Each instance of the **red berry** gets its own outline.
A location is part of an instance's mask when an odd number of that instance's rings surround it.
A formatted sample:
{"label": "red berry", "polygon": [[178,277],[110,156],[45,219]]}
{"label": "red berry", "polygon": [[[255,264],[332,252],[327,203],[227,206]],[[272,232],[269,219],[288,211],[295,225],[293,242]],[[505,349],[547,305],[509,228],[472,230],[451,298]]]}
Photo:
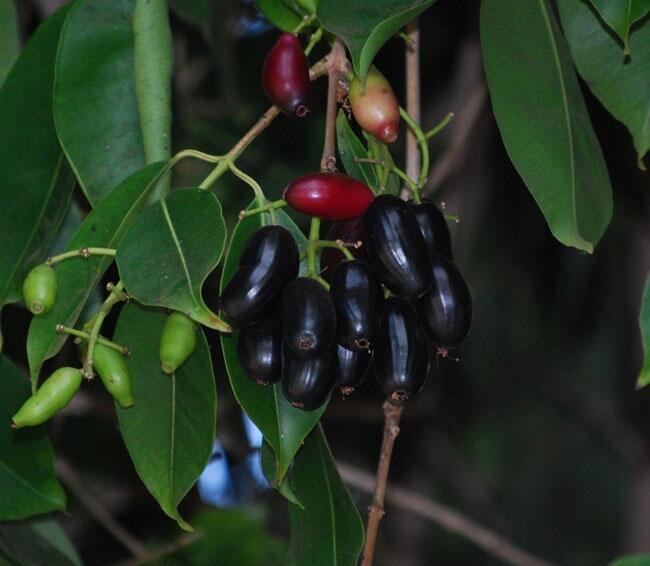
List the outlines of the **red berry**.
{"label": "red berry", "polygon": [[303,51],[298,37],[290,33],[283,33],[268,54],[265,60],[262,76],[262,85],[265,93],[272,103],[277,106],[287,115],[291,117],[303,117],[309,114],[311,85],[307,59]]}
{"label": "red berry", "polygon": [[360,181],[339,173],[311,173],[293,180],[285,189],[284,198],[290,206],[299,212],[327,220],[345,220],[362,216],[373,201],[374,196],[370,188]]}
{"label": "red berry", "polygon": [[397,140],[399,129],[399,104],[391,85],[383,75],[373,66],[368,73],[364,86],[358,77],[354,78],[350,84],[349,97],[352,112],[358,124],[367,132],[375,137],[380,141],[387,144]]}

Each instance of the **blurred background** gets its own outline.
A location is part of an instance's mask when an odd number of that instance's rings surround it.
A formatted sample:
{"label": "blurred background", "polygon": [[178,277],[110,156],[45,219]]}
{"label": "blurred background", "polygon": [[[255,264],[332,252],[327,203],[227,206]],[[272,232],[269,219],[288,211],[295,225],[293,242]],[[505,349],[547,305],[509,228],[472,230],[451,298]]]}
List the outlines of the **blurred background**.
{"label": "blurred background", "polygon": [[[540,212],[507,157],[494,120],[482,72],[478,28],[479,0],[439,0],[421,19],[422,126],[430,128],[451,111],[456,118],[432,143],[434,164],[427,191],[460,221],[451,225],[455,258],[469,285],[474,299],[474,326],[456,361],[442,360],[424,392],[406,408],[393,459],[390,483],[451,507],[551,563],[599,566],[626,552],[650,551],[650,390],[634,390],[641,357],[637,320],[642,288],[650,265],[649,174],[639,170],[630,136],[585,89],[586,98],[614,185],[614,220],[592,256],[561,246],[551,235]],[[69,510],[58,518],[88,565],[126,561],[130,552],[96,520],[87,498],[97,499],[136,540],[161,548],[164,558],[152,556],[152,564],[281,565],[288,534],[288,514],[284,500],[255,480],[254,450],[223,368],[217,334],[209,331],[219,395],[218,445],[211,464],[215,473],[200,495],[195,488],[180,508],[202,532],[202,540],[183,534],[162,512],[137,477],[118,432],[109,396],[97,394],[99,383],[86,388],[50,427],[60,472],[70,496]],[[225,153],[268,106],[259,82],[263,59],[278,35],[248,0],[172,0],[175,55],[174,110],[174,149],[194,148],[211,153]],[[244,154],[238,164],[259,181],[270,198],[278,198],[291,178],[318,168],[324,129],[326,82],[316,82],[314,111],[308,120],[296,122],[280,117]],[[377,566],[459,565],[495,565],[504,563],[413,511],[389,504],[379,532]],[[334,398],[323,421],[335,457],[347,469],[374,472],[382,433],[381,395],[371,378],[348,399]],[[382,49],[376,62],[403,101],[404,42],[396,37]],[[250,199],[250,189],[231,176],[223,176],[215,187],[231,226]],[[5,334],[6,353],[25,365],[24,340],[29,318],[18,306],[3,310],[16,332]],[[19,0],[18,4],[24,40],[61,0]],[[174,186],[196,185],[207,173],[206,165],[187,159],[179,165]],[[365,489],[349,488],[365,520],[370,497]],[[206,300],[214,306],[219,273],[214,273],[206,288]],[[394,158],[403,164],[404,134],[394,146]],[[50,365],[78,355],[70,344]],[[312,62],[327,53],[323,46],[312,54]]]}

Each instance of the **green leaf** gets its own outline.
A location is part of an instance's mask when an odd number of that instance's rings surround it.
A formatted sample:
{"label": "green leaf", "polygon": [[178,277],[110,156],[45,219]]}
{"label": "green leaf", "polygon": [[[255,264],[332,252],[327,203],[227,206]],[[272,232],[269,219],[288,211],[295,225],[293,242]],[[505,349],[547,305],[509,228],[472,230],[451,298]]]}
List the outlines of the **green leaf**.
{"label": "green leaf", "polygon": [[288,476],[285,476],[282,480],[278,482],[276,476],[277,467],[275,454],[273,449],[267,441],[263,440],[260,450],[260,458],[262,470],[265,477],[272,487],[278,491],[282,496],[290,502],[301,507],[302,505],[293,492],[291,488]]}
{"label": "green leaf", "polygon": [[198,322],[214,329],[228,331],[229,327],[206,306],[201,295],[202,283],[220,261],[225,246],[226,228],[220,203],[211,192],[196,188],[189,188],[174,191],[144,211],[129,229],[118,248],[117,261],[121,277],[129,294],[144,305],[166,307],[183,312]]}
{"label": "green leaf", "polygon": [[213,16],[212,5],[211,0],[171,0],[170,6],[175,13],[184,20],[200,29],[205,38],[209,38],[210,32],[210,22]]}
{"label": "green leaf", "polygon": [[629,39],[633,49],[632,55],[625,59],[620,56],[620,49],[615,39],[602,25],[596,13],[584,2],[572,0],[560,0],[558,4],[563,28],[568,41],[573,59],[580,74],[593,92],[612,115],[626,126],[632,135],[637,152],[640,166],[643,166],[642,159],[650,148],[650,61],[650,23],[648,22],[634,30]]}
{"label": "green leaf", "polygon": [[8,425],[14,415],[30,394],[29,383],[8,358],[0,355],[0,423],[4,423],[0,427],[0,520],[15,520],[63,508],[66,501],[65,494],[57,479],[53,466],[53,456],[49,442],[41,428],[33,428],[14,431]]}
{"label": "green leaf", "polygon": [[191,530],[191,526],[183,520],[177,510],[177,506],[197,480],[209,460],[215,435],[216,411],[216,393],[209,349],[202,331],[197,329],[197,346],[190,358],[171,376],[164,374],[160,368],[159,345],[167,314],[159,309],[147,309],[131,303],[125,307],[120,314],[114,337],[115,341],[131,346],[132,354],[126,361],[133,383],[134,406],[124,410],[116,404],[116,409],[123,437],[138,474],[166,514],[175,519],[182,528]]}
{"label": "green leaf", "polygon": [[290,544],[287,560],[288,565],[330,566],[334,564],[341,566],[356,566],[364,541],[364,527],[355,505],[338,472],[321,426],[307,437],[295,459],[291,474],[291,487],[302,503],[304,509],[290,503],[290,521],[291,525]]}
{"label": "green leaf", "polygon": [[135,4],[134,0],[79,0],[72,8],[66,20],[59,43],[54,90],[54,111],[57,131],[65,151],[82,188],[90,203],[94,206],[112,189],[128,176],[145,165],[144,147],[140,127],[134,76],[134,39],[132,20]]}
{"label": "green leaf", "polygon": [[6,524],[0,525],[0,551],[19,564],[48,564],[48,566],[81,566],[82,562],[76,550],[68,538],[64,530],[52,519],[41,519],[35,521]]}
{"label": "green leaf", "polygon": [[354,160],[357,158],[363,158],[367,159],[369,157],[367,149],[351,128],[350,124],[344,111],[340,110],[337,117],[336,123],[337,143],[338,151],[346,173],[351,176],[357,178],[365,183],[376,192],[378,188],[377,177],[373,164],[367,163],[359,163]]}
{"label": "green leaf", "polygon": [[[259,428],[276,455],[277,467],[273,484],[277,485],[281,484],[294,457],[305,437],[317,423],[325,409],[325,405],[314,412],[306,412],[293,407],[284,397],[279,384],[263,386],[257,384],[247,377],[239,362],[237,354],[237,332],[230,335],[222,335],[221,340],[225,363],[233,392],[239,404]],[[223,269],[221,283],[221,291],[227,285],[237,268],[240,257],[247,242],[253,233],[262,226],[269,224],[271,220],[269,214],[260,214],[241,220],[235,227]],[[276,211],[278,223],[291,231],[299,246],[304,246],[306,238],[283,210]],[[255,201],[250,207],[259,205]]]}
{"label": "green leaf", "polygon": [[546,0],[483,0],[481,7],[481,32],[484,66],[492,99],[493,110],[508,154],[543,213],[554,236],[563,244],[591,252],[609,223],[612,211],[611,186],[601,150],[590,120],[571,61],[568,49]]}
{"label": "green leaf", "polygon": [[326,30],[341,37],[350,51],[355,71],[364,81],[373,59],[382,46],[407,23],[417,17],[433,4],[435,0],[374,0],[370,3],[366,0],[320,0],[317,12],[318,18]]}
{"label": "green leaf", "polygon": [[650,276],[646,280],[640,312],[639,320],[639,324],[641,335],[641,339],[644,356],[643,365],[637,380],[637,387],[644,387],[650,383]]}
{"label": "green leaf", "polygon": [[[633,24],[645,16],[650,10],[650,0],[591,0],[591,2],[607,25],[619,36],[623,43],[626,54],[630,52],[629,45],[629,40],[630,30]],[[580,2],[573,2],[577,4]]]}
{"label": "green leaf", "polygon": [[0,88],[19,54],[20,50],[20,42],[18,20],[14,0],[0,0]]}
{"label": "green leaf", "polygon": [[632,555],[620,558],[617,559],[611,562],[609,566],[650,566],[650,554],[637,555]]}
{"label": "green leaf", "polygon": [[74,183],[74,178],[61,151],[52,120],[52,91],[56,46],[67,8],[63,7],[40,26],[26,46],[7,78],[0,92],[0,223],[2,230],[0,237],[0,305],[20,299],[24,276],[33,266],[42,260],[68,209]]}
{"label": "green leaf", "polygon": [[[87,259],[69,259],[55,266],[58,283],[57,300],[52,310],[45,314],[33,318],[29,330],[27,341],[27,351],[32,381],[35,386],[44,361],[54,356],[61,348],[67,336],[55,333],[55,325],[60,324],[67,326],[75,325],[91,293],[113,261],[110,257],[94,256]],[[67,247],[69,251],[87,247],[97,247],[116,248],[130,225],[146,205],[165,163],[153,164],[130,176],[109,194],[85,219]]]}
{"label": "green leaf", "polygon": [[257,6],[267,19],[283,31],[287,32],[291,31],[299,25],[301,21],[301,17],[281,0],[256,0]]}
{"label": "green leaf", "polygon": [[378,140],[373,136],[363,132],[368,145],[368,150],[371,157],[383,161],[384,165],[375,165],[376,174],[381,181],[378,182],[380,190],[382,182],[385,186],[382,188],[389,194],[398,195],[401,189],[401,181],[397,175],[391,171],[395,164],[389,147]]}

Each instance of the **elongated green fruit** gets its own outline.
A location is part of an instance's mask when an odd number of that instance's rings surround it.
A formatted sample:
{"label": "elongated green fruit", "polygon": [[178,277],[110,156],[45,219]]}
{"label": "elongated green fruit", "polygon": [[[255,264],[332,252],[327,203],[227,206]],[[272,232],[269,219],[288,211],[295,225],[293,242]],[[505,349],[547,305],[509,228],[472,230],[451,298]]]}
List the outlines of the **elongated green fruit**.
{"label": "elongated green fruit", "polygon": [[24,281],[23,288],[23,295],[24,301],[28,309],[35,315],[43,314],[51,310],[55,302],[58,288],[56,273],[53,268],[45,264],[39,264],[30,271]]}
{"label": "elongated green fruit", "polygon": [[177,369],[188,359],[193,352],[196,346],[196,326],[193,320],[184,314],[179,312],[172,312],[169,316],[164,326],[161,339],[160,350],[161,367],[164,372],[171,375]]}
{"label": "elongated green fruit", "polygon": [[123,408],[133,405],[132,385],[131,378],[126,365],[123,355],[115,350],[101,344],[97,343],[94,348],[93,359],[94,366],[106,389]]}
{"label": "elongated green fruit", "polygon": [[35,426],[45,422],[69,404],[81,385],[82,379],[82,373],[78,368],[64,367],[55,371],[41,386],[22,406],[12,419],[12,428],[20,428],[28,426]]}

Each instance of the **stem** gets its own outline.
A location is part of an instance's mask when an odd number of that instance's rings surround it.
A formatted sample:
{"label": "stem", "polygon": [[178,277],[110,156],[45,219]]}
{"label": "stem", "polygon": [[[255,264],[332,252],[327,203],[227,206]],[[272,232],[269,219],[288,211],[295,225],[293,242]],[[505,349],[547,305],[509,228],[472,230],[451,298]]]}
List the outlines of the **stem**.
{"label": "stem", "polygon": [[280,199],[269,203],[253,209],[243,210],[239,212],[239,218],[242,219],[262,213],[269,212],[272,214],[274,210],[281,208],[287,205],[287,203],[284,199]]}
{"label": "stem", "polygon": [[309,240],[307,244],[307,256],[308,268],[307,275],[310,277],[317,278],[316,261],[316,249],[315,242],[319,240],[320,224],[320,218],[313,216],[312,215],[310,225]]}
{"label": "stem", "polygon": [[403,171],[395,165],[392,169],[392,172],[402,179],[407,185],[412,194],[414,203],[420,203],[419,188],[415,182]]}
{"label": "stem", "polygon": [[426,132],[425,133],[425,138],[428,140],[436,135],[446,127],[455,116],[453,112],[450,112],[435,126]]}
{"label": "stem", "polygon": [[78,258],[80,257],[86,259],[92,256],[109,256],[114,257],[117,250],[108,248],[89,247],[85,247],[80,249],[70,251],[48,258],[45,262],[45,264],[50,266],[70,258]]}
{"label": "stem", "polygon": [[340,62],[342,58],[345,59],[345,52],[340,38],[336,37],[333,44],[330,52],[327,58],[328,74],[328,87],[327,102],[325,134],[322,157],[320,164],[321,171],[328,172],[336,170],[336,118],[338,91],[339,81],[342,67]]}
{"label": "stem", "polygon": [[307,16],[304,16],[301,22],[293,29],[291,33],[295,34],[296,35],[300,33],[303,29],[311,24],[315,19],[315,15],[311,15]]}
{"label": "stem", "polygon": [[399,426],[403,407],[393,405],[387,401],[383,403],[384,419],[383,437],[372,501],[369,511],[365,544],[362,557],[361,566],[372,566],[379,524],[384,514],[384,501],[392,453],[395,441],[400,431]]}
{"label": "stem", "polygon": [[[405,59],[406,75],[405,79],[406,87],[407,112],[411,115],[416,123],[421,123],[420,76],[419,29],[418,19],[415,19],[407,24],[406,28],[408,40],[405,47]],[[418,142],[415,133],[412,129],[407,132],[406,161],[406,171],[408,176],[413,179],[417,178],[420,167],[420,156],[417,148]]]}
{"label": "stem", "polygon": [[257,181],[242,171],[236,166],[234,162],[229,162],[229,168],[233,174],[250,186],[254,192],[259,205],[262,206],[266,199],[263,191],[261,187]]}
{"label": "stem", "polygon": [[[313,245],[316,249],[321,248],[332,248],[337,249],[345,255],[346,259],[350,260],[354,259],[354,256],[347,246],[341,241],[321,240],[317,240],[313,242]],[[356,243],[352,245],[356,248]]]}
{"label": "stem", "polygon": [[323,28],[319,27],[310,37],[308,44],[304,51],[306,56],[309,56],[314,47],[315,47],[322,38],[323,32]]}
{"label": "stem", "polygon": [[[89,341],[90,335],[86,332],[62,325],[63,324],[57,324],[54,330],[58,333],[63,333],[77,337]],[[130,355],[130,349],[126,346],[122,346],[100,336],[98,336],[97,343],[101,344],[117,351],[126,356]]]}
{"label": "stem", "polygon": [[[426,136],[417,122],[407,111],[400,107],[400,115],[408,125],[411,132],[415,135],[421,156],[421,164],[418,185],[423,186],[426,181],[429,170],[430,160],[428,144]],[[415,175],[411,175],[407,169],[407,173],[412,179],[417,177],[417,169]]]}

